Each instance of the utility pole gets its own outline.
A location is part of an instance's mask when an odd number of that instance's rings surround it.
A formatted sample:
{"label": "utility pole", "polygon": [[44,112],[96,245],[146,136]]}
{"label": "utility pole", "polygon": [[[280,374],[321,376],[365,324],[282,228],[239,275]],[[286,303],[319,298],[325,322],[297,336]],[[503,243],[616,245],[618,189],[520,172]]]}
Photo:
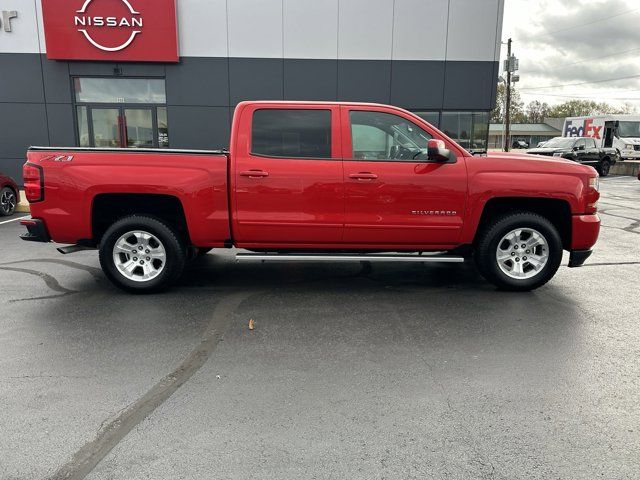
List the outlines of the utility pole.
{"label": "utility pole", "polygon": [[511,96],[511,82],[512,68],[511,61],[512,55],[511,48],[512,44],[512,40],[510,37],[508,40],[508,48],[507,59],[506,66],[507,64],[506,96],[505,119],[505,141],[504,148],[505,152],[508,152],[510,147],[510,118]]}
{"label": "utility pole", "polygon": [[512,40],[510,37],[507,43],[508,47],[507,58],[504,62],[503,70],[506,72],[506,82],[505,86],[506,90],[506,102],[504,120],[505,129],[504,150],[509,152],[510,146],[510,122],[511,96],[512,92],[511,88],[511,84],[519,81],[519,74],[516,73],[519,67],[519,61],[512,53]]}

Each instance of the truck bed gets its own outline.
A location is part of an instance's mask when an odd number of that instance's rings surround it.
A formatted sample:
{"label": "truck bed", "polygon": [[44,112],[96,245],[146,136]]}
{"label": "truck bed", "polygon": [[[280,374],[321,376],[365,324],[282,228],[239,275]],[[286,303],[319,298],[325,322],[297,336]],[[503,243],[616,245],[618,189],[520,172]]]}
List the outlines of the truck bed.
{"label": "truck bed", "polygon": [[120,198],[125,195],[135,201],[135,195],[155,195],[159,202],[165,195],[180,199],[192,243],[212,247],[222,246],[230,236],[228,212],[228,153],[224,150],[142,149],[64,147],[31,147],[27,153],[28,163],[44,168],[44,197],[42,201],[30,203],[32,217],[46,218],[46,226],[52,237],[61,243],[75,243],[79,239],[89,239],[93,238],[92,225],[96,203],[108,204],[110,198]]}

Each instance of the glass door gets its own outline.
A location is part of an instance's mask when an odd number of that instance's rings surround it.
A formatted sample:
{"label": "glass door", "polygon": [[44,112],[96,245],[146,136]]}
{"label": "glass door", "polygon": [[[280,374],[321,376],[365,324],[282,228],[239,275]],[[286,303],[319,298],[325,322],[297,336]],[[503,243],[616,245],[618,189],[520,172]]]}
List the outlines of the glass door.
{"label": "glass door", "polygon": [[148,107],[100,106],[88,105],[78,107],[78,123],[80,142],[80,146],[104,148],[165,148],[169,146],[166,113],[166,107]]}
{"label": "glass door", "polygon": [[98,107],[89,109],[89,119],[91,146],[106,148],[118,148],[123,146],[122,135],[122,118],[119,108],[106,108]]}
{"label": "glass door", "polygon": [[158,135],[154,135],[153,113],[151,108],[124,108],[120,110],[124,125],[125,145],[129,148],[150,148],[154,147],[154,136],[156,139]]}

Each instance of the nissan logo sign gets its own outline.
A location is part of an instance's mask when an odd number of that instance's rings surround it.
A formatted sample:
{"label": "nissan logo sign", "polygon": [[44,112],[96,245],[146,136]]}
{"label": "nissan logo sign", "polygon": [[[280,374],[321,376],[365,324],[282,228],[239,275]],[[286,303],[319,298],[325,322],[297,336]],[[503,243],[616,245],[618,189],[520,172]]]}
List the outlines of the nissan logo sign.
{"label": "nissan logo sign", "polygon": [[47,59],[62,60],[132,61],[157,62],[175,62],[179,61],[176,10],[176,0],[42,0],[42,7]]}
{"label": "nissan logo sign", "polygon": [[[121,0],[131,14],[128,16],[92,16],[86,12],[94,0],[86,0],[81,9],[77,11],[74,20],[75,25],[78,29],[93,46],[107,52],[114,52],[122,50],[130,45],[134,40],[136,36],[142,32],[143,23],[143,19],[140,12],[136,11],[127,0]],[[129,35],[122,44],[114,46],[107,46],[102,44],[93,38],[90,32],[103,28],[115,28],[129,30]]]}

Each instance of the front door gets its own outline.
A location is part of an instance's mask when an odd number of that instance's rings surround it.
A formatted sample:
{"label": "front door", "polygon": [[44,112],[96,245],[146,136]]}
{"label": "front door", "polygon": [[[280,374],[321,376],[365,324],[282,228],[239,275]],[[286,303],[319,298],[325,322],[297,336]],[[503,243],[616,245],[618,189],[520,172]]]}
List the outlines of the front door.
{"label": "front door", "polygon": [[427,128],[419,126],[410,115],[402,116],[393,110],[382,107],[374,110],[342,106],[343,144],[345,192],[345,223],[344,242],[355,247],[360,246],[410,249],[424,247],[452,245],[458,243],[463,223],[467,186],[467,177],[464,157],[460,156],[454,163],[442,163],[414,159],[426,150],[428,140],[433,137]]}
{"label": "front door", "polygon": [[341,243],[344,222],[344,193],[338,106],[300,105],[278,108],[271,104],[245,106],[240,115],[237,144],[232,147],[233,171],[233,224],[234,236],[239,246],[268,248],[271,243],[279,247],[300,248]]}

